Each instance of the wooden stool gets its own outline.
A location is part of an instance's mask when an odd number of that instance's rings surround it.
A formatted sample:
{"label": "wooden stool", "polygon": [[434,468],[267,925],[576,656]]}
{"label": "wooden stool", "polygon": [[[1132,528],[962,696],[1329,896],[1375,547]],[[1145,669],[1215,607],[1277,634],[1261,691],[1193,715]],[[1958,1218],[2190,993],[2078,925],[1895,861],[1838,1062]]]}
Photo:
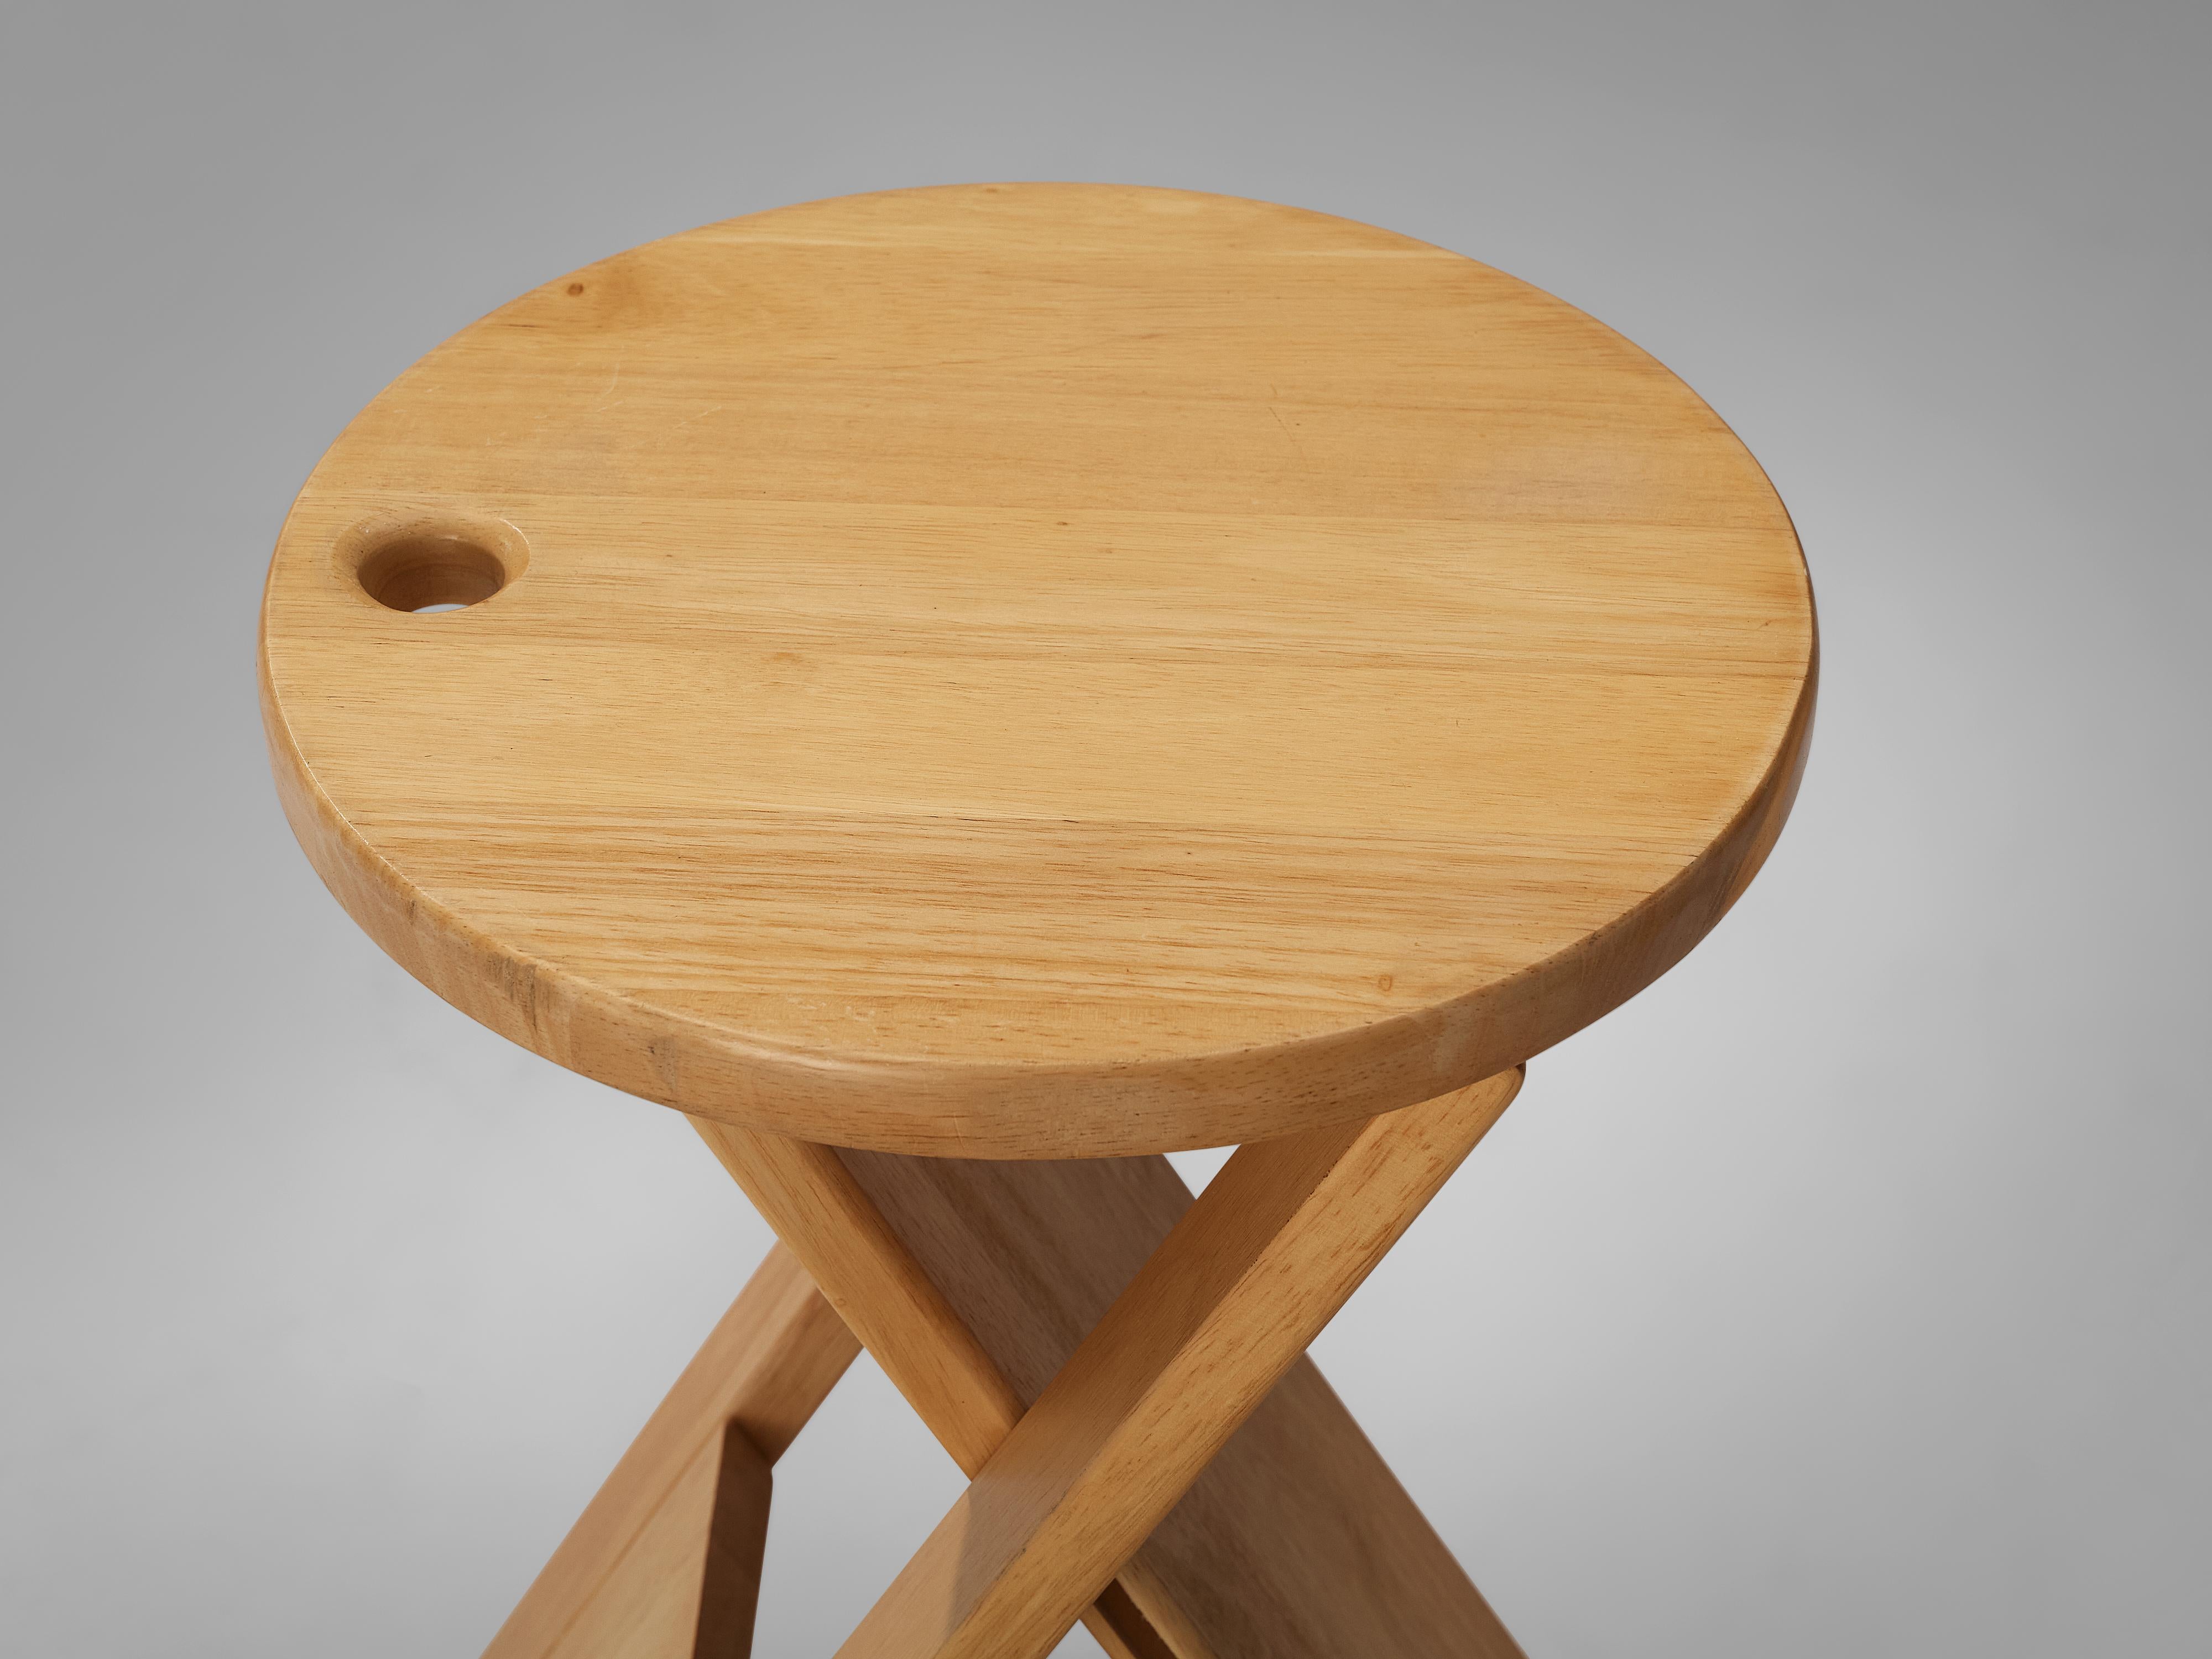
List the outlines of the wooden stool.
{"label": "wooden stool", "polygon": [[[1794,798],[1813,713],[1817,646],[1808,575],[1782,502],[1722,421],[1656,362],[1571,307],[1474,261],[1367,226],[1268,204],[1165,191],[1036,184],[887,192],[760,213],[627,252],[520,297],[429,353],[367,408],[316,467],[281,533],[261,618],[263,711],[283,807],[315,867],[355,919],[406,969],[476,1019],[567,1067],[684,1111],[781,1239],[492,1644],[501,1659],[746,1652],[775,1460],[864,1344],[973,1482],[839,1652],[1030,1659],[1082,1618],[1109,1653],[1153,1659],[1490,1655],[1518,1650],[1310,1362],[1304,1350],[1508,1104],[1525,1060],[1636,994],[1711,929],[1762,864]],[[1242,1146],[1194,1202],[1163,1152]]]}

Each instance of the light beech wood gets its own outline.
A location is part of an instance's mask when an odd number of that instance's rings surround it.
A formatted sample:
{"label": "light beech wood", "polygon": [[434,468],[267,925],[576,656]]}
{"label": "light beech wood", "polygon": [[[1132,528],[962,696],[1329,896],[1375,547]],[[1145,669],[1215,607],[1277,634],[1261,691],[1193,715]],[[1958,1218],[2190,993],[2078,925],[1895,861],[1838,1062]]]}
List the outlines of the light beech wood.
{"label": "light beech wood", "polygon": [[1414,1109],[1239,1149],[1115,1303],[846,1644],[840,1659],[1036,1659],[1049,1650],[1425,1206],[1510,1101],[1521,1080],[1516,1071]]}
{"label": "light beech wood", "polygon": [[696,1117],[695,1127],[849,1327],[965,1473],[978,1469],[1023,1414],[1024,1402],[896,1235],[832,1149]]}
{"label": "light beech wood", "polygon": [[[1364,1659],[1506,1659],[1519,1649],[1310,1360],[1299,1358],[1121,1571],[1122,1590],[1171,1652],[1194,1659],[1326,1659],[1354,1653]],[[927,1158],[848,1151],[837,1156],[1025,1405],[1044,1388],[1191,1205],[1189,1190],[1164,1158],[1029,1163]]]}
{"label": "light beech wood", "polygon": [[[824,1151],[700,1123],[769,1213],[809,1244],[880,1344],[888,1370],[972,1476],[1189,1206],[1189,1192],[1163,1158],[1013,1164]],[[1358,1651],[1367,1658],[1516,1655],[1513,1642],[1311,1364],[1300,1358],[1084,1618],[1114,1659],[1285,1659]],[[690,1653],[694,1617],[736,1592],[744,1610],[722,1627],[749,1629],[757,1569],[702,1576],[702,1539],[730,1534],[732,1490],[713,1424],[731,1415],[778,1455],[848,1361],[856,1344],[787,1249],[779,1244],[692,1363],[488,1651],[487,1659],[599,1651]],[[735,1512],[765,1531],[766,1461],[756,1505]],[[703,1616],[697,1653],[718,1653]]]}
{"label": "light beech wood", "polygon": [[488,1647],[484,1659],[738,1659],[748,1651],[769,1510],[771,1467],[860,1351],[858,1343],[788,1249],[773,1249]]}
{"label": "light beech wood", "polygon": [[[770,1464],[734,1422],[723,1430],[714,1504],[708,1527],[705,1563],[690,1653],[696,1659],[746,1659],[751,1650],[772,1495]],[[603,1656],[611,1651],[605,1644],[579,1647],[579,1655]]]}
{"label": "light beech wood", "polygon": [[1375,228],[1283,207],[1172,191],[1042,184],[904,191],[777,210],[637,248],[525,295],[428,354],[349,426],[301,490],[272,559],[260,635],[264,713],[283,805],[323,878],[387,951],[457,1006],[564,1065],[697,1115],[828,1144],[990,1158],[1126,1154],[1262,1139],[1422,1101],[1521,1061],[1631,996],[1708,931],[1765,854],[1793,793],[1814,702],[1811,592],[1787,515],[1752,458],[1708,407],[1646,355],[1569,306],[1474,261]]}
{"label": "light beech wood", "polygon": [[[1008,1164],[832,1151],[696,1119],[694,1125],[854,1323],[888,1375],[967,1474],[974,1475],[1191,1204],[1189,1192],[1163,1158]],[[1108,1651],[1206,1659],[1318,1659],[1353,1651],[1372,1659],[1517,1654],[1510,1637],[1309,1360],[1300,1358],[1084,1617]]]}
{"label": "light beech wood", "polygon": [[[1806,759],[1818,670],[1812,595],[1788,516],[1742,445],[1680,380],[1572,307],[1470,260],[1374,228],[1271,204],[1127,187],[1033,185],[890,192],[757,214],[621,254],[517,299],[422,358],[349,425],[301,491],[273,556],[261,615],[261,708],[283,810],[330,889],[392,957],[455,1006],[562,1065],[684,1111],[783,1239],[496,1638],[488,1659],[696,1659],[747,1649],[776,1456],[863,1341],[973,1482],[847,1644],[849,1656],[1041,1656],[1079,1614],[1114,1659],[1425,1659],[1519,1651],[1302,1352],[1511,1097],[1524,1060],[1620,1004],[1690,950],[1743,891],[1783,828]],[[1158,1152],[1243,1143],[1195,1203]]]}
{"label": "light beech wood", "polygon": [[[1025,1403],[830,1148],[695,1117],[694,1126],[963,1472],[974,1476],[1021,1419]],[[1125,1589],[1082,1612],[1083,1622],[1113,1659],[1206,1659],[1201,1649],[1168,1650]]]}

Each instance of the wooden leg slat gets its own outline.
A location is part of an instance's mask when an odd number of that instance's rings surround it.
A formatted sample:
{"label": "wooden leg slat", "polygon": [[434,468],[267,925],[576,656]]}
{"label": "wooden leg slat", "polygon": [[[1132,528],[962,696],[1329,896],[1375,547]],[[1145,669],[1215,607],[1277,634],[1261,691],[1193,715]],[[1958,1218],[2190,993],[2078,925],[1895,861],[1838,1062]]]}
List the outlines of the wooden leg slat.
{"label": "wooden leg slat", "polygon": [[839,1652],[842,1659],[1040,1659],[1114,1577],[1504,1109],[1519,1084],[1516,1072],[1400,1113],[1241,1148],[1089,1334]]}
{"label": "wooden leg slat", "polygon": [[737,1422],[726,1425],[719,1449],[719,1474],[708,1532],[703,1581],[697,1599],[697,1614],[691,1659],[750,1659],[771,1504],[773,1480],[770,1466]]}
{"label": "wooden leg slat", "polygon": [[[1098,1601],[1111,1614],[1123,1598],[1144,1616],[1161,1654],[1185,1659],[1510,1659],[1521,1650],[1310,1360],[1301,1357],[1207,1467]],[[843,1151],[836,1155],[1026,1406],[1043,1389],[1192,1205],[1191,1193],[1165,1158],[1030,1162],[929,1158]]]}
{"label": "wooden leg slat", "polygon": [[770,1252],[494,1638],[484,1659],[728,1659],[747,1651],[769,1505],[769,1469],[858,1353],[860,1346],[793,1255],[780,1245]]}
{"label": "wooden leg slat", "polygon": [[[789,1248],[801,1259],[826,1297],[964,1472],[972,1476],[1017,1424],[1026,1404],[832,1149],[696,1118],[694,1126]],[[1162,1639],[1126,1595],[1082,1611],[1082,1620],[1112,1659],[1154,1659]],[[1175,1659],[1205,1659],[1200,1650],[1170,1650]]]}

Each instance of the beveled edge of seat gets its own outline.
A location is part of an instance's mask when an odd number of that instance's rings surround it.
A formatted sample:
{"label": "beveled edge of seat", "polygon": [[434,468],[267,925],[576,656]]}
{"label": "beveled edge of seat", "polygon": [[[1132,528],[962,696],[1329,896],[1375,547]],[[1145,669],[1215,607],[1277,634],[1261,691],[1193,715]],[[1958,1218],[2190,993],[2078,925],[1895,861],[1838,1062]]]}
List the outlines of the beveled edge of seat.
{"label": "beveled edge of seat", "polygon": [[411,886],[343,817],[305,765],[269,678],[265,596],[258,643],[259,698],[279,799],[315,871],[356,923],[416,979],[473,1018],[548,1059],[610,1086],[700,1116],[812,1141],[915,1155],[1014,1159],[1131,1156],[1265,1139],[1413,1105],[1519,1065],[1618,1006],[1681,959],[1722,919],[1765,862],[1793,805],[1808,751],[1818,680],[1818,632],[1808,593],[1812,635],[1805,678],[1785,735],[1763,778],[1722,834],[1674,878],[1613,921],[1516,975],[1412,1013],[1291,1042],[1132,1064],[986,1065],[853,1058],[766,1046],[702,1019],[650,1006],[504,946]]}

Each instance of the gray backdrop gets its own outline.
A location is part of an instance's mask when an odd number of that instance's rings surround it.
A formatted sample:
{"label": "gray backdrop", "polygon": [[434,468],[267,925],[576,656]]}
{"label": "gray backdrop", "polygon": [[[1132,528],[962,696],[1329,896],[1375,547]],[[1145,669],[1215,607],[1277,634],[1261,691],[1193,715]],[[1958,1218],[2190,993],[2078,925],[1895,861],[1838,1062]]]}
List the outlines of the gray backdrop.
{"label": "gray backdrop", "polygon": [[[1534,1656],[2201,1654],[2212,1539],[2212,1128],[2207,1126],[2205,410],[2212,8],[2172,5],[1251,9],[665,10],[543,4],[507,11],[9,9],[0,40],[5,945],[0,1175],[0,1650],[28,1656],[475,1655],[768,1243],[764,1229],[678,1117],[560,1072],[473,1026],[389,965],[319,887],[274,806],[254,708],[252,629],[264,561],[289,499],[343,422],[421,351],[525,287],[645,238],[783,202],[915,182],[1042,177],[1164,183],[1282,200],[1369,220],[1499,264],[1613,323],[1684,374],[1749,441],[1796,516],[1815,575],[1826,644],[1820,726],[1797,816],[1751,896],[1692,959],[1632,1006],[1535,1063],[1520,1105],[1317,1346],[1320,1361]],[[865,1359],[781,1468],[759,1653],[825,1655],[957,1492],[957,1473]]]}

